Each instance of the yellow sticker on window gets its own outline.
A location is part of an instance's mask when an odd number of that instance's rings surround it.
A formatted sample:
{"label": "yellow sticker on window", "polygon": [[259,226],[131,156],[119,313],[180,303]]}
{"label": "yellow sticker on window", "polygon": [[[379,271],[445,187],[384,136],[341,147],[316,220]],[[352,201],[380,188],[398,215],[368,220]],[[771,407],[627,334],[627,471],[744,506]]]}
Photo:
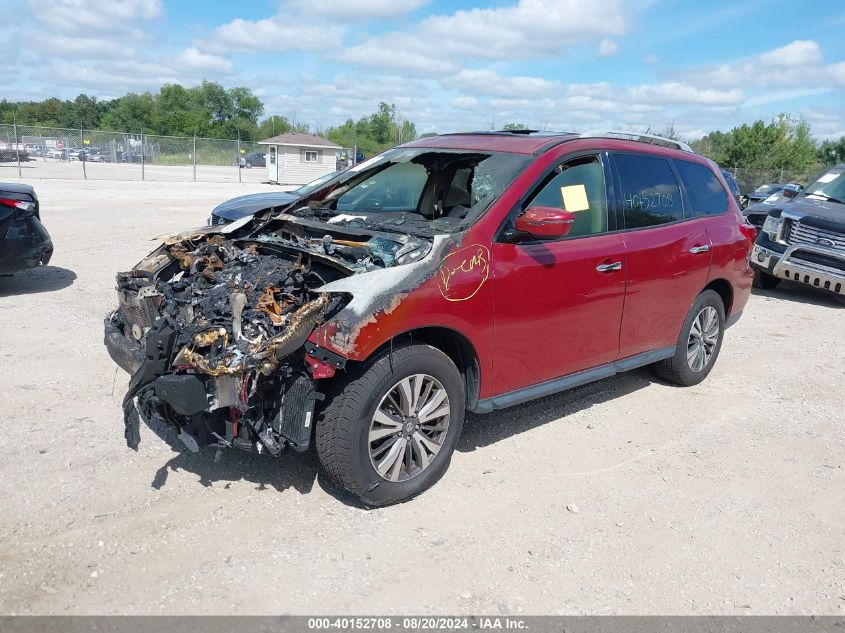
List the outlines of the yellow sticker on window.
{"label": "yellow sticker on window", "polygon": [[562,186],[561,191],[563,207],[566,211],[575,212],[589,210],[589,203],[585,186],[582,183],[577,185]]}

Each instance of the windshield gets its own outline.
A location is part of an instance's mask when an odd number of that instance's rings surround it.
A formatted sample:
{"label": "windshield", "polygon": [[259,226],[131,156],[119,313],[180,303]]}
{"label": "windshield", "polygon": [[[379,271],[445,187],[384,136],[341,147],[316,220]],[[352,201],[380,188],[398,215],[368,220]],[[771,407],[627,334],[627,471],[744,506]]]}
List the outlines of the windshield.
{"label": "windshield", "polygon": [[763,185],[759,187],[755,190],[755,193],[766,194],[770,194],[775,193],[782,190],[783,188],[782,186],[771,184],[767,185]]}
{"label": "windshield", "polygon": [[341,172],[333,172],[320,177],[290,192],[302,196],[307,195],[317,190],[317,189],[337,176]]}
{"label": "windshield", "polygon": [[809,197],[818,197],[830,200],[839,201],[845,201],[845,172],[830,170],[820,176],[805,189],[805,195]]}
{"label": "windshield", "polygon": [[343,173],[343,181],[320,198],[308,200],[308,205],[314,214],[330,218],[331,222],[376,225],[383,230],[390,230],[390,225],[402,225],[401,231],[427,234],[452,233],[461,230],[476,220],[530,162],[531,157],[519,154],[418,148],[410,149],[397,148],[384,153]]}

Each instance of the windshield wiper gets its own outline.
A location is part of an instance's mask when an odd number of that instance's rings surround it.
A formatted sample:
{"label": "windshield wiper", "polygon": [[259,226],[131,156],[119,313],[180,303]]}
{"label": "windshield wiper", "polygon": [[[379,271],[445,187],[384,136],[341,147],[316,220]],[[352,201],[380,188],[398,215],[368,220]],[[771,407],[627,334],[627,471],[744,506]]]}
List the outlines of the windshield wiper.
{"label": "windshield wiper", "polygon": [[841,204],[845,204],[845,201],[839,199],[831,196],[821,191],[811,193],[807,195],[812,196],[817,196],[821,197],[826,201],[833,202]]}

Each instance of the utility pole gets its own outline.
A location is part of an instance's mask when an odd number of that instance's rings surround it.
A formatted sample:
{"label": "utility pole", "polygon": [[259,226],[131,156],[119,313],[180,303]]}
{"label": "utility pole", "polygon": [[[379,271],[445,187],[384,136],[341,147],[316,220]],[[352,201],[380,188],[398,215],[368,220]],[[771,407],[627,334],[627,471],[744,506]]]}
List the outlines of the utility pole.
{"label": "utility pole", "polygon": [[195,183],[197,179],[196,176],[197,158],[196,154],[197,150],[196,139],[196,129],[193,136],[193,150],[192,154],[193,172],[193,180]]}
{"label": "utility pole", "polygon": [[141,181],[145,180],[145,161],[144,140],[144,135],[142,131],[141,136]]}
{"label": "utility pole", "polygon": [[16,119],[16,111],[13,115],[13,124],[15,143],[16,157],[17,161],[18,177],[20,178],[22,177],[21,170],[20,156],[18,136],[17,130]]}
{"label": "utility pole", "polygon": [[78,155],[78,157],[81,152],[81,159],[83,175],[83,179],[87,181],[86,162],[86,153],[85,148],[83,126],[81,122],[80,129],[80,148]]}
{"label": "utility pole", "polygon": [[236,163],[236,167],[238,171],[238,182],[240,183],[242,178],[240,160],[241,156],[240,151],[240,146],[241,142],[240,137],[240,131],[238,128],[237,135],[237,142]]}

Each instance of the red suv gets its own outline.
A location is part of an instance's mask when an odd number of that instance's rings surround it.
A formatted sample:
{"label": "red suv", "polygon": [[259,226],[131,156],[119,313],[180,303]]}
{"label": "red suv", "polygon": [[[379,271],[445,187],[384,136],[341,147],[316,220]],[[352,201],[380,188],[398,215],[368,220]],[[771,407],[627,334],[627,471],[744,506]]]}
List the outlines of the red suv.
{"label": "red suv", "polygon": [[133,375],[124,402],[126,440],[134,449],[140,440],[138,417],[168,421],[191,451],[210,444],[276,454],[286,447],[305,451],[313,442],[324,470],[341,486],[373,507],[409,499],[434,484],[445,472],[461,432],[465,411],[490,412],[651,363],[666,381],[693,386],[708,376],[719,354],[725,328],[738,319],[749,296],[753,274],[748,259],[756,232],[744,220],[717,167],[679,142],[628,133],[576,134],[490,132],[445,135],[411,142],[363,162],[306,197],[228,225],[199,229],[172,237],[129,272],[118,274],[119,307],[106,320],[106,344],[113,359]]}

